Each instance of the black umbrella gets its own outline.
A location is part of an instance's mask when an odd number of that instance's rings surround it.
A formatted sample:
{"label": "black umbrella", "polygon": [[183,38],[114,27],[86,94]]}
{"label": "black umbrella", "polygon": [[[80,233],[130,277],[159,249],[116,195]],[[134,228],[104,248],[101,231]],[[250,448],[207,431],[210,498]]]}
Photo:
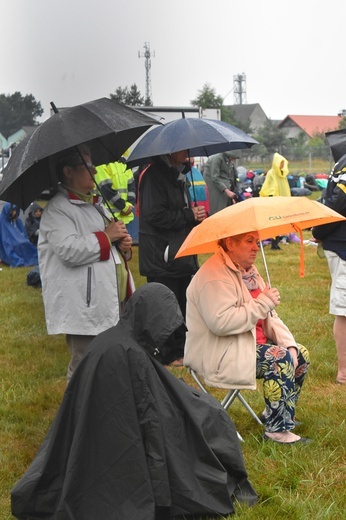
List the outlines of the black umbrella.
{"label": "black umbrella", "polygon": [[96,165],[113,162],[120,158],[123,152],[154,124],[160,124],[158,120],[138,110],[119,104],[112,100],[105,98],[92,101],[63,110],[54,114],[37,128],[33,133],[22,141],[15,149],[5,169],[3,179],[0,185],[0,199],[14,203],[24,210],[44,191],[55,188],[57,181],[52,163],[52,157],[57,153],[80,144],[85,143],[89,146],[93,162]]}
{"label": "black umbrella", "polygon": [[169,154],[183,150],[188,150],[190,157],[199,156],[209,156],[217,153],[231,150],[248,149],[258,143],[256,140],[241,130],[225,122],[211,119],[193,118],[183,118],[179,119],[149,130],[135,145],[127,161],[128,167],[148,163],[152,157],[165,154]]}
{"label": "black umbrella", "polygon": [[346,129],[341,129],[336,131],[326,132],[325,134],[329,145],[331,149],[334,160],[336,163],[346,152]]}

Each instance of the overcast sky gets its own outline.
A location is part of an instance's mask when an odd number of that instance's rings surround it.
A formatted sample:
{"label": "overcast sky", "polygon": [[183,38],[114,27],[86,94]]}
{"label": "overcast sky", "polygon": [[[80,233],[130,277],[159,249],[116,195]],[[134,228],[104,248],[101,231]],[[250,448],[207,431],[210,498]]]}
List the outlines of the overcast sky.
{"label": "overcast sky", "polygon": [[44,118],[49,117],[50,101],[54,101],[57,106],[71,106],[102,97],[108,97],[119,86],[124,87],[136,83],[141,93],[145,95],[145,58],[138,58],[138,52],[144,53],[144,43],[149,41],[151,53],[151,83],[153,104],[159,106],[188,106],[206,82],[225,99],[225,104],[233,104],[233,76],[242,73],[246,74],[246,91],[247,103],[259,103],[267,116],[273,119],[282,119],[287,115],[335,115],[346,107],[345,67],[344,62],[346,1],[342,0],[319,2],[315,0],[195,0],[0,0],[0,46],[1,52],[0,93],[9,94],[19,90],[23,95],[32,94],[45,110]]}

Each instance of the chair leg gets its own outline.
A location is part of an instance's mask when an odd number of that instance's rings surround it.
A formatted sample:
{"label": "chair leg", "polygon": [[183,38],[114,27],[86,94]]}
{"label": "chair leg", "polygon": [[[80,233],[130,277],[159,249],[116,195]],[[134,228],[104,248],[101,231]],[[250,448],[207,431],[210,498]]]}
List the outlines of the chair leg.
{"label": "chair leg", "polygon": [[[247,410],[256,422],[263,427],[263,424],[257,415],[241,394],[239,389],[231,389],[227,394],[221,401],[220,403],[225,410],[226,411],[234,401],[237,397],[243,405]],[[198,386],[204,393],[208,393],[206,389],[199,379],[195,372],[189,367],[189,372]],[[240,441],[244,442],[244,440],[237,430],[237,436]]]}
{"label": "chair leg", "polygon": [[239,390],[237,396],[237,397],[248,411],[255,421],[263,427],[264,426],[263,424],[257,415],[246,401],[240,393]]}
{"label": "chair leg", "polygon": [[221,402],[222,406],[227,410],[230,405],[232,404],[235,399],[239,394],[240,390],[234,389],[236,390],[230,390]]}

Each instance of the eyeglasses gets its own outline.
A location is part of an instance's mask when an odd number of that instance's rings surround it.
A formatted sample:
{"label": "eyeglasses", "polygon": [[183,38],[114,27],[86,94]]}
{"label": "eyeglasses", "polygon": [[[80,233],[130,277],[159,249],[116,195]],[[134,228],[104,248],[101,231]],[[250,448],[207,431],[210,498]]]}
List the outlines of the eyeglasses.
{"label": "eyeglasses", "polygon": [[96,169],[95,165],[89,162],[84,162],[86,163],[80,163],[73,166],[75,168],[81,166],[88,167],[86,168],[90,171],[95,171]]}

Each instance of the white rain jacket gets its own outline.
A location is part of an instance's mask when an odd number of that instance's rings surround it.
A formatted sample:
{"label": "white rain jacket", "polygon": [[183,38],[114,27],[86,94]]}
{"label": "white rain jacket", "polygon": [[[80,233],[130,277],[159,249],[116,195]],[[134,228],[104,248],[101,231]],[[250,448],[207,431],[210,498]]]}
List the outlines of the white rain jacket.
{"label": "white rain jacket", "polygon": [[120,264],[119,254],[114,246],[110,247],[109,241],[105,233],[105,221],[94,205],[69,198],[66,191],[61,188],[46,206],[41,219],[40,232],[38,245],[40,274],[42,283],[42,291],[48,334],[96,335],[117,324],[119,317],[119,305],[117,281],[116,264]]}

